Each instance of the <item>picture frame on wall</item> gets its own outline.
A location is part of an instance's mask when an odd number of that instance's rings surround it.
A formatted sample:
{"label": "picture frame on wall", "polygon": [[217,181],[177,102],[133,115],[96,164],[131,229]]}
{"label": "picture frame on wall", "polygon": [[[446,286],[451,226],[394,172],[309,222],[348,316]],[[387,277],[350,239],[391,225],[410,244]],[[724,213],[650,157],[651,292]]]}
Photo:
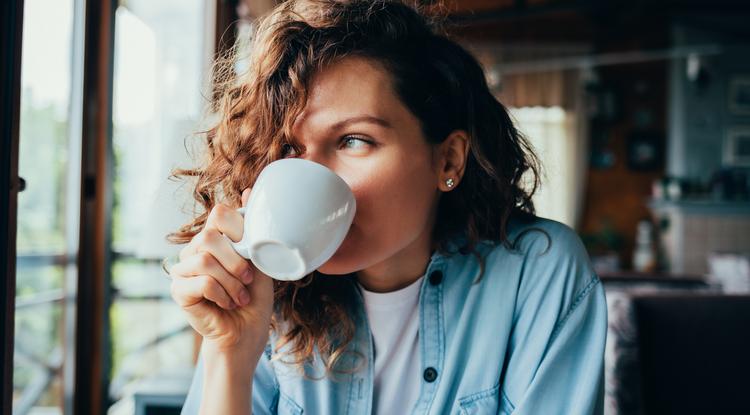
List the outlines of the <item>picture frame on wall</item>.
{"label": "picture frame on wall", "polygon": [[746,126],[738,126],[729,128],[726,135],[724,146],[724,163],[726,166],[739,167],[750,167],[750,125]]}
{"label": "picture frame on wall", "polygon": [[729,101],[728,104],[730,113],[734,115],[750,115],[750,75],[745,76],[738,76],[731,78],[729,85],[728,96]]}
{"label": "picture frame on wall", "polygon": [[633,171],[655,171],[663,168],[664,154],[664,147],[663,149],[664,138],[663,134],[657,131],[638,131],[630,134],[627,138],[627,164],[629,169]]}

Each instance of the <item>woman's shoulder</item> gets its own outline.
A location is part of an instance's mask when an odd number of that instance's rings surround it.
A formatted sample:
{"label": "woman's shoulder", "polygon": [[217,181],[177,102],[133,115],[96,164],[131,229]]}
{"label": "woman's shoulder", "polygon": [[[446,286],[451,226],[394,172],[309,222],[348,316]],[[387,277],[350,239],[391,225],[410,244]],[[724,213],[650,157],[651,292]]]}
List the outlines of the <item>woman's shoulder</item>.
{"label": "woman's shoulder", "polygon": [[[585,248],[580,238],[574,230],[565,224],[549,219],[538,217],[525,219],[510,219],[507,229],[507,239],[506,243],[485,239],[479,240],[474,247],[474,254],[450,255],[452,265],[462,270],[483,268],[483,279],[517,279],[521,287],[519,294],[525,288],[537,287],[541,285],[568,285],[567,290],[582,291],[589,284],[597,279]],[[465,246],[467,241],[466,236],[460,236],[453,239],[453,248]]]}
{"label": "woman's shoulder", "polygon": [[[508,222],[506,243],[485,239],[479,240],[476,249],[482,256],[498,258],[508,255],[522,256],[527,260],[537,262],[556,262],[566,258],[584,261],[588,261],[588,256],[581,240],[577,233],[567,225],[554,220],[538,217],[527,219],[512,219]],[[460,241],[465,241],[465,239],[456,239],[456,245],[460,245]]]}
{"label": "woman's shoulder", "polygon": [[560,302],[559,306],[564,309],[572,306],[591,291],[600,281],[594,272],[584,245],[575,231],[565,224],[545,218],[535,218],[524,222],[517,221],[510,224],[508,234],[508,244],[483,242],[487,246],[485,256],[486,278],[511,278],[515,280],[519,300],[534,298],[551,300],[549,296],[555,293]]}
{"label": "woman's shoulder", "polygon": [[577,233],[570,227],[560,222],[545,218],[535,217],[531,219],[511,219],[508,224],[508,239],[514,250],[521,254],[535,254],[541,256],[547,253],[553,253],[549,256],[562,255],[585,255],[585,250]]}
{"label": "woman's shoulder", "polygon": [[[538,266],[554,266],[566,261],[580,262],[584,265],[589,264],[588,254],[580,238],[572,228],[564,224],[554,220],[538,217],[533,217],[523,220],[515,218],[509,220],[507,227],[507,238],[505,242],[488,239],[479,239],[473,246],[474,253],[483,258],[486,265],[490,265],[494,262],[506,262],[509,257]],[[465,234],[458,234],[449,240],[448,247],[450,254],[446,255],[455,260],[467,259],[473,256],[461,250],[468,245],[469,240]]]}

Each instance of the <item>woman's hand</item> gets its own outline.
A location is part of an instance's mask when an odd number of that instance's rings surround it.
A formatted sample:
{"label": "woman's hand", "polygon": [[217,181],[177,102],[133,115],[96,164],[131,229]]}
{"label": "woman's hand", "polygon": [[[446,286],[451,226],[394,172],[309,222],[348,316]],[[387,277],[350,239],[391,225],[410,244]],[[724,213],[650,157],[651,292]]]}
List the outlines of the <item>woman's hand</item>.
{"label": "woman's hand", "polygon": [[[267,341],[273,305],[273,280],[256,269],[251,262],[240,256],[222,234],[235,241],[240,241],[243,231],[243,218],[236,210],[225,205],[218,204],[210,212],[204,229],[196,235],[180,253],[180,261],[169,270],[172,278],[171,295],[186,313],[190,325],[204,337],[203,345],[220,352],[237,352],[250,353],[259,357]],[[246,204],[250,192],[247,188],[242,195],[242,206]]]}

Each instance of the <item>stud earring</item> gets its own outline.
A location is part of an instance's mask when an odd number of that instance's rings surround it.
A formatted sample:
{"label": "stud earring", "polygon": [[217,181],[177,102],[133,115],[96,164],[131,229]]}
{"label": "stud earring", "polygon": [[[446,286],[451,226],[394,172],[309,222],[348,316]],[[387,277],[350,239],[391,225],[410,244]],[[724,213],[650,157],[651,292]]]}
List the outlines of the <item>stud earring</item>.
{"label": "stud earring", "polygon": [[448,178],[445,182],[445,183],[449,189],[453,187],[455,183],[453,179],[454,178]]}

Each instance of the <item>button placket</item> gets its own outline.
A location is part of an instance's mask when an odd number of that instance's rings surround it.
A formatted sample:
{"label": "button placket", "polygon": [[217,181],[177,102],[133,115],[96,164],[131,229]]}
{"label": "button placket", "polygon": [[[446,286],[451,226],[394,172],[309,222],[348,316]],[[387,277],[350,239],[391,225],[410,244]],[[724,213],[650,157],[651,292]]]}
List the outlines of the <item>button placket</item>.
{"label": "button placket", "polygon": [[[364,306],[364,298],[359,290],[355,289],[357,296],[359,305],[358,316],[359,321],[357,325],[356,334],[357,351],[363,354],[367,361],[367,366],[365,372],[359,371],[352,373],[349,383],[349,399],[345,413],[370,413],[372,410],[373,388],[374,380],[374,347],[372,335]],[[355,353],[352,357],[353,368],[357,366],[357,360],[360,356]]]}
{"label": "button placket", "polygon": [[420,304],[420,332],[419,336],[421,345],[422,380],[423,380],[422,390],[415,413],[427,413],[435,396],[444,357],[444,340],[442,294],[444,275],[444,271],[439,269],[440,263],[433,263],[427,274],[428,284],[424,284]]}

